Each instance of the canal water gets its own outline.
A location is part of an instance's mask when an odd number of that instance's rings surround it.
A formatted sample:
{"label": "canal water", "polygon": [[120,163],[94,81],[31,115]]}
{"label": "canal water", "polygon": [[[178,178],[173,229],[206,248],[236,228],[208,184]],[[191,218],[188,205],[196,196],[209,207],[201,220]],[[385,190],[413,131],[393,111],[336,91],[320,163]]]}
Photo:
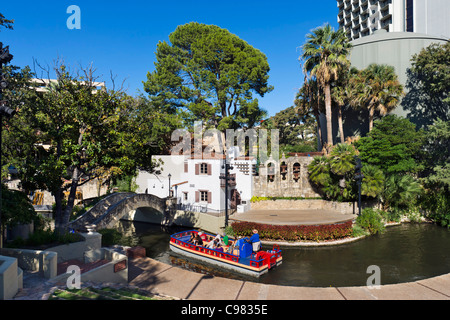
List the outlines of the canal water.
{"label": "canal water", "polygon": [[145,247],[147,256],[161,262],[196,272],[235,279],[271,284],[291,286],[318,287],[328,287],[365,286],[369,277],[373,275],[373,271],[367,269],[371,266],[378,266],[381,274],[381,285],[410,282],[450,273],[450,230],[431,224],[405,224],[387,228],[384,234],[367,237],[355,242],[338,246],[302,248],[282,247],[283,264],[258,278],[247,277],[234,273],[220,270],[207,264],[186,258],[172,252],[169,247],[170,235],[186,229],[178,228],[168,228],[150,224],[121,221],[118,227],[121,232],[133,239],[135,244]]}

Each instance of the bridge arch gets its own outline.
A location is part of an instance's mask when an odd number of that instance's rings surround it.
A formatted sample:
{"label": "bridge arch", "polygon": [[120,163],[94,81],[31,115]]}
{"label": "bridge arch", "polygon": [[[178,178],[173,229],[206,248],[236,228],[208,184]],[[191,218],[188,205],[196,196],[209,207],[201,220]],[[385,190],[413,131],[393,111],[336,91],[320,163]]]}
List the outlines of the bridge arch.
{"label": "bridge arch", "polygon": [[[76,229],[84,231],[87,230],[87,226],[91,226],[91,229],[97,230],[111,228],[116,225],[118,221],[124,217],[133,220],[137,211],[141,214],[156,214],[160,216],[160,223],[163,225],[171,225],[176,207],[176,199],[172,198],[160,198],[154,195],[146,194],[118,193],[107,197],[98,203],[92,208],[80,217],[69,224],[70,228]],[[130,211],[135,213],[130,215]]]}

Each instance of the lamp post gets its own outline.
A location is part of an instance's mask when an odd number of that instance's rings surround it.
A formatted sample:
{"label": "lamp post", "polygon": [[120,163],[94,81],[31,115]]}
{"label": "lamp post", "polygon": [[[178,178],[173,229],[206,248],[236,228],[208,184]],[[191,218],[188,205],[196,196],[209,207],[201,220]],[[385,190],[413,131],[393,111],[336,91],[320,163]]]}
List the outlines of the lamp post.
{"label": "lamp post", "polygon": [[223,179],[225,182],[225,227],[229,226],[228,225],[228,181],[233,180],[235,179],[229,176],[229,170],[231,170],[234,168],[230,165],[232,164],[227,163],[226,159],[225,157],[224,163],[221,168],[225,170],[225,174],[222,176],[220,176],[220,179]]}
{"label": "lamp post", "polygon": [[[7,101],[3,101],[3,89],[6,89],[8,87],[8,83],[5,78],[3,74],[3,65],[11,61],[13,57],[9,52],[9,46],[3,47],[3,43],[0,42],[0,171],[2,167],[1,147],[2,143],[2,133],[3,115],[7,118],[11,117],[15,114],[15,110],[12,109],[7,106]],[[1,220],[2,222],[2,201],[1,178],[1,170],[0,173],[0,249],[3,245],[3,230]]]}
{"label": "lamp post", "polygon": [[171,175],[169,172],[168,176],[169,180],[169,199],[171,196]]}
{"label": "lamp post", "polygon": [[364,177],[364,176],[361,171],[362,167],[362,163],[360,158],[358,156],[354,156],[356,163],[356,167],[355,165],[356,172],[355,177],[354,177],[357,182],[358,186],[358,207],[359,211],[358,216],[362,215],[361,214],[361,191],[362,181]]}

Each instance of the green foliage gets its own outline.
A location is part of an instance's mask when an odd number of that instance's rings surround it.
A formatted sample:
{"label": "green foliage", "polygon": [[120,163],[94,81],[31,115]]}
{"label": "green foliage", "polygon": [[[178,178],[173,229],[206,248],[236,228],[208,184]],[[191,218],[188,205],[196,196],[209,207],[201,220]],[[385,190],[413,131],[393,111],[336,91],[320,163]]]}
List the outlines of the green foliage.
{"label": "green foliage", "polygon": [[314,115],[308,110],[299,106],[293,106],[279,112],[267,121],[272,121],[273,129],[279,129],[279,135],[280,153],[285,152],[285,153],[292,152],[312,152],[316,150],[316,137],[315,139],[316,125]]}
{"label": "green foliage", "polygon": [[[353,145],[344,143],[335,145],[332,149],[328,157],[326,156],[315,157],[308,167],[309,179],[324,195],[328,199],[340,201],[349,201],[356,200],[357,192],[357,185],[354,179],[356,172],[355,168],[356,164],[355,158],[356,154],[356,150]],[[381,170],[376,166],[364,164],[362,169],[363,177],[361,194],[368,198],[373,198],[377,199],[380,195],[383,189],[385,178]]]}
{"label": "green foliage", "polygon": [[360,216],[356,220],[356,224],[361,228],[365,230],[371,234],[383,233],[385,229],[384,220],[383,222],[383,217],[379,210],[376,210],[372,208],[364,208]]}
{"label": "green foliage", "polygon": [[423,167],[421,157],[421,148],[424,142],[424,134],[423,130],[416,131],[415,125],[408,120],[394,115],[389,115],[375,122],[373,130],[364,137],[357,141],[355,145],[359,152],[363,163],[374,165],[380,168],[385,174],[402,173],[415,173],[420,171]]}
{"label": "green foliage", "polygon": [[340,143],[335,146],[331,151],[329,159],[330,168],[333,173],[339,176],[345,176],[353,171],[356,163],[355,161],[356,151],[353,145],[345,143]]}
{"label": "green foliage", "polygon": [[22,247],[26,247],[40,249],[45,249],[50,247],[82,241],[84,241],[84,237],[79,234],[66,232],[61,234],[55,232],[50,229],[43,230],[37,230],[30,235],[28,239],[25,240],[21,239],[14,240],[12,243],[8,244],[8,247],[18,248]]}
{"label": "green foliage", "polygon": [[316,79],[318,86],[323,94],[325,103],[325,112],[327,123],[327,144],[333,145],[332,132],[331,82],[336,81],[341,70],[349,67],[350,63],[347,57],[352,46],[349,42],[343,30],[343,29],[334,30],[329,23],[321,27],[314,29],[311,34],[308,34],[306,43],[302,47],[302,59],[304,62],[304,73],[309,75],[310,79]]}
{"label": "green foliage", "polygon": [[439,188],[445,187],[450,188],[450,120],[444,121],[440,119],[436,119],[433,124],[429,126],[426,135],[426,142],[424,146],[426,157],[426,167],[423,173],[424,177],[424,182],[429,185]]}
{"label": "green foliage", "polygon": [[10,190],[2,184],[1,186],[2,190],[2,200],[1,225],[6,226],[13,227],[19,224],[25,224],[30,223],[35,220],[37,216],[33,206],[27,196],[23,192],[15,190]]}
{"label": "green foliage", "polygon": [[[22,187],[26,190],[49,190],[55,198],[55,227],[62,233],[69,220],[73,208],[77,186],[99,177],[103,182],[118,174],[133,174],[138,166],[151,167],[151,155],[154,148],[144,140],[136,119],[138,104],[133,104],[123,92],[97,87],[93,69],[82,70],[85,76],[74,76],[63,63],[55,67],[57,81],[51,83],[45,91],[39,93],[31,89],[30,74],[22,81],[19,90],[5,91],[9,96],[13,97],[20,108],[16,116],[8,122],[11,128],[5,135],[5,152],[10,162],[18,169]],[[69,191],[67,206],[63,207],[64,191]],[[22,91],[28,94],[15,98]],[[22,79],[19,75],[14,78]]]}
{"label": "green foliage", "polygon": [[364,164],[361,171],[364,177],[363,182],[361,188],[361,193],[362,195],[374,198],[378,198],[384,189],[385,177],[381,169],[373,165]]}
{"label": "green foliage", "polygon": [[359,108],[363,107],[369,109],[369,130],[372,130],[375,111],[378,111],[381,115],[385,115],[394,109],[398,105],[403,94],[403,87],[400,83],[393,67],[386,65],[371,64],[366,69],[362,70],[350,81],[351,103],[354,107]]}
{"label": "green foliage", "polygon": [[435,119],[439,118],[445,121],[450,121],[450,42],[443,44],[439,44],[435,43],[421,50],[421,52],[412,58],[412,65],[409,71],[408,85],[409,89],[409,93],[405,98],[407,103],[405,104],[411,111],[411,117],[424,124],[429,124]]}
{"label": "green foliage", "polygon": [[192,22],[178,27],[169,37],[170,43],[164,41],[158,43],[156,54],[156,70],[148,75],[144,86],[152,104],[161,109],[171,111],[182,110],[187,124],[195,120],[203,120],[207,126],[212,126],[219,129],[225,129],[245,126],[252,127],[260,120],[264,113],[258,106],[257,100],[253,99],[253,93],[263,96],[274,89],[268,83],[270,69],[265,55],[235,35],[226,30],[214,25],[208,25]]}
{"label": "green foliage", "polygon": [[115,245],[135,246],[137,244],[137,240],[131,236],[125,236],[121,234],[118,230],[114,229],[101,229],[101,230],[96,231],[102,235],[102,246],[107,247]]}
{"label": "green foliage", "polygon": [[388,177],[385,184],[385,188],[383,192],[383,205],[387,208],[406,211],[410,209],[415,205],[419,196],[422,192],[422,187],[416,179],[410,175],[400,175],[396,174]]}

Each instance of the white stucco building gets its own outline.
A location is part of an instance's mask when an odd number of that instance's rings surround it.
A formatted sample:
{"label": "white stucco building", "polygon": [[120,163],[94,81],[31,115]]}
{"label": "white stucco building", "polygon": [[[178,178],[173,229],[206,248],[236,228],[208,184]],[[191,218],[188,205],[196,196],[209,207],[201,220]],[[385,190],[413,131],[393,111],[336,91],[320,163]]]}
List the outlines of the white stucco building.
{"label": "white stucco building", "polygon": [[[222,178],[225,173],[223,156],[209,157],[203,155],[199,158],[181,155],[154,156],[162,161],[160,168],[156,173],[140,172],[136,180],[139,188],[136,192],[153,194],[161,198],[169,197],[169,184],[173,196],[177,198],[180,208],[196,212],[223,213],[225,209],[225,182]],[[253,174],[256,169],[256,160],[248,157],[232,157],[230,163],[232,167],[228,173],[235,179],[229,182],[228,193],[228,208],[242,212],[250,209],[250,200],[252,196],[253,180]]]}

